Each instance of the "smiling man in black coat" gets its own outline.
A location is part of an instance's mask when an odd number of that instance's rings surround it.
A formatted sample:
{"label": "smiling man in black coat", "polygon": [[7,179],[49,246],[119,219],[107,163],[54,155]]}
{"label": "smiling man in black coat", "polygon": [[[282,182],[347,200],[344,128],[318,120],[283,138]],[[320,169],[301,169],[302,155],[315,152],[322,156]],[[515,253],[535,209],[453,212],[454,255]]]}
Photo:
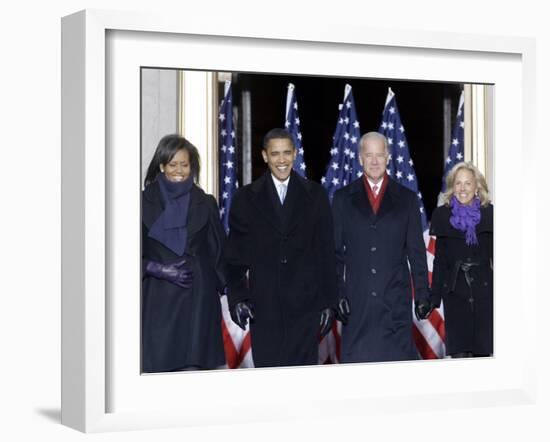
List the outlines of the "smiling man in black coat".
{"label": "smiling man in black coat", "polygon": [[269,170],[254,182],[238,190],[233,199],[229,217],[230,234],[225,249],[229,306],[233,320],[244,329],[250,319],[253,359],[256,367],[318,364],[318,338],[329,331],[333,320],[336,301],[336,287],[333,224],[328,197],[325,190],[318,184],[301,177],[291,170],[297,154],[291,135],[283,129],[273,129],[264,136],[262,155]]}
{"label": "smiling man in black coat", "polygon": [[352,309],[347,324],[342,329],[342,362],[368,362],[418,359],[412,333],[412,293],[411,280],[414,285],[417,316],[421,319],[426,318],[430,310],[426,254],[416,194],[391,179],[385,172],[389,153],[386,137],[376,132],[369,132],[361,137],[359,158],[364,170],[363,176],[335,193],[332,207],[334,218],[339,290],[339,307],[348,306]]}

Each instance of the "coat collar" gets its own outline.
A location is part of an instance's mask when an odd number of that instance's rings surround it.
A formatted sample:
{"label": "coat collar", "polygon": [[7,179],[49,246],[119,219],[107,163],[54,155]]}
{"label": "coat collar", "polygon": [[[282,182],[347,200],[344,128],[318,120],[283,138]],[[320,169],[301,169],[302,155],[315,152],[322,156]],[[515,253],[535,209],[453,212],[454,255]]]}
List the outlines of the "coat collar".
{"label": "coat collar", "polygon": [[387,176],[388,184],[382,200],[377,214],[374,213],[368,199],[368,197],[364,187],[363,178],[362,176],[350,184],[349,188],[349,192],[351,196],[352,205],[358,209],[360,213],[367,217],[371,223],[375,223],[379,221],[392,211],[395,205],[395,201],[397,200],[400,185]]}

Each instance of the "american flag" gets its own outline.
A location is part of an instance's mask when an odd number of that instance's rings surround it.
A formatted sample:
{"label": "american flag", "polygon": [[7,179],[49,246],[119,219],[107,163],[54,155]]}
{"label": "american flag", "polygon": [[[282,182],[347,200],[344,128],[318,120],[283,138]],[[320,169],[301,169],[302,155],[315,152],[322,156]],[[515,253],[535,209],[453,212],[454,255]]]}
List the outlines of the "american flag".
{"label": "american flag", "polygon": [[[404,127],[401,120],[394,92],[389,88],[384,108],[382,122],[378,131],[387,137],[390,154],[387,167],[387,173],[396,181],[417,194],[419,209],[426,248],[430,282],[433,267],[434,249],[430,249],[430,240],[428,223],[414,168],[414,164],[410,154]],[[438,311],[433,311],[428,320],[418,321],[413,311],[413,332],[417,348],[422,358],[427,359],[440,358],[444,356],[444,327],[442,318]]]}
{"label": "american flag", "polygon": [[461,92],[457,114],[452,134],[452,139],[448,155],[445,161],[445,166],[442,182],[441,194],[446,191],[446,178],[450,170],[458,163],[464,161],[464,117],[463,113],[464,109],[464,91]]}
{"label": "american flag", "polygon": [[298,106],[294,84],[288,83],[285,118],[285,127],[292,136],[297,153],[293,168],[297,173],[303,177],[306,177],[306,165],[304,159],[304,150],[302,144],[302,135],[300,129],[300,121],[298,113]]}
{"label": "american flag", "polygon": [[[295,147],[297,150],[297,155],[294,163],[293,168],[297,173],[306,178],[306,167],[304,159],[304,151],[302,143],[302,135],[300,129],[300,121],[298,113],[298,107],[295,88],[294,84],[288,83],[285,118],[285,127],[289,132],[293,138]],[[338,363],[337,348],[339,344],[338,326],[334,325],[332,331],[320,340],[319,345],[319,363],[323,364]]]}
{"label": "american flag", "polygon": [[[346,83],[344,93],[344,100],[339,106],[339,114],[333,139],[330,159],[325,176],[320,181],[327,191],[331,202],[336,190],[352,182],[364,173],[358,159],[358,145],[360,137],[360,126],[358,120],[351,86]],[[331,330],[320,343],[319,350],[319,364],[339,363],[341,329],[342,325],[339,321],[335,321]]]}
{"label": "american flag", "polygon": [[360,137],[360,127],[357,115],[351,86],[346,83],[343,103],[339,105],[339,115],[333,139],[333,144],[330,152],[331,156],[325,176],[321,180],[321,184],[327,189],[331,203],[336,190],[352,182],[363,174],[363,170],[358,160],[358,145]]}
{"label": "american flag", "polygon": [[[219,197],[220,217],[226,233],[229,233],[228,219],[232,198],[238,186],[236,166],[237,160],[235,141],[235,132],[233,122],[233,107],[231,81],[227,80],[224,86],[224,97],[220,104],[218,116],[219,138]],[[248,367],[253,366],[250,336],[248,330],[244,331],[231,320],[228,308],[227,295],[220,297],[222,312],[222,330],[227,364],[229,368]]]}
{"label": "american flag", "polygon": [[227,80],[224,86],[224,97],[221,102],[218,115],[219,125],[219,187],[220,215],[226,234],[229,230],[229,211],[233,195],[238,188],[236,168],[237,163],[236,161],[235,132],[233,126],[233,109],[231,81]]}
{"label": "american flag", "polygon": [[[461,92],[455,123],[452,134],[452,139],[447,158],[446,158],[441,190],[438,200],[438,205],[442,205],[442,196],[446,189],[446,179],[447,175],[454,165],[464,160],[464,91]],[[425,326],[427,333],[431,332],[429,325],[432,327],[437,334],[432,340],[437,343],[437,335],[444,342],[445,337],[444,314],[444,306],[442,302],[441,307],[433,311],[428,320],[429,324]],[[436,247],[436,238],[430,235],[428,246],[428,264],[430,275],[430,284],[431,282],[431,273],[433,269],[433,263]],[[433,358],[442,358],[445,354],[445,347],[442,341],[434,353]]]}
{"label": "american flag", "polygon": [[387,174],[400,184],[416,193],[418,197],[419,207],[423,231],[427,231],[428,225],[421,194],[418,187],[417,178],[414,169],[413,161],[410,155],[404,127],[401,121],[395,95],[389,87],[384,109],[382,121],[378,131],[387,138],[389,150],[389,158],[387,168]]}

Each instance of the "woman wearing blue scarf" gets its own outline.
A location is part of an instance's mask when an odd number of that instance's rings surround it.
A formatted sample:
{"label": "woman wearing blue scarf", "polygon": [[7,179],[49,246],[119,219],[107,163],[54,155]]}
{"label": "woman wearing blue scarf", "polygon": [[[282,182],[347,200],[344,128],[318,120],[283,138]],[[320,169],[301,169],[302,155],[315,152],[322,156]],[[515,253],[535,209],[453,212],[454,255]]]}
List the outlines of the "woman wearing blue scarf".
{"label": "woman wearing blue scarf", "polygon": [[447,176],[447,189],[443,196],[444,205],[437,208],[432,215],[430,235],[437,236],[435,258],[433,266],[432,295],[432,305],[438,308],[443,299],[446,333],[445,342],[447,355],[454,357],[466,357],[489,356],[493,353],[493,207],[490,203],[487,184],[484,177],[474,165],[462,162],[454,166]]}
{"label": "woman wearing blue scarf", "polygon": [[221,253],[225,236],[220,220],[216,200],[197,186],[200,172],[199,150],[186,139],[177,135],[167,135],[160,140],[147,172],[142,200],[142,372],[160,372],[217,368],[225,364],[219,295],[224,286],[223,266]]}

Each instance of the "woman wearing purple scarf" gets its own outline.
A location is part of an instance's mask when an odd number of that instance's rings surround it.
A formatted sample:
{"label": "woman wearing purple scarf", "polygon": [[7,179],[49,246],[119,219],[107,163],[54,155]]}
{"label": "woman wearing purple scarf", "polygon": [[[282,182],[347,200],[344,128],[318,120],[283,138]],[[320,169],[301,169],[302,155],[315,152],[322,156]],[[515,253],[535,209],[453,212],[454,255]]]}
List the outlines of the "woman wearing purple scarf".
{"label": "woman wearing purple scarf", "polygon": [[197,186],[200,172],[199,150],[186,139],[177,135],[168,135],[161,139],[149,166],[142,195],[142,324],[142,372],[161,372],[217,368],[225,364],[219,295],[224,286],[222,251],[225,236],[214,197],[207,194]]}
{"label": "woman wearing purple scarf", "polygon": [[446,182],[447,189],[443,196],[444,205],[435,209],[432,215],[430,234],[437,237],[432,284],[432,303],[434,307],[439,307],[443,299],[446,331],[445,342],[447,355],[455,358],[466,357],[489,356],[493,353],[493,207],[490,203],[488,189],[485,178],[473,164],[463,162],[455,165],[448,175]]}

